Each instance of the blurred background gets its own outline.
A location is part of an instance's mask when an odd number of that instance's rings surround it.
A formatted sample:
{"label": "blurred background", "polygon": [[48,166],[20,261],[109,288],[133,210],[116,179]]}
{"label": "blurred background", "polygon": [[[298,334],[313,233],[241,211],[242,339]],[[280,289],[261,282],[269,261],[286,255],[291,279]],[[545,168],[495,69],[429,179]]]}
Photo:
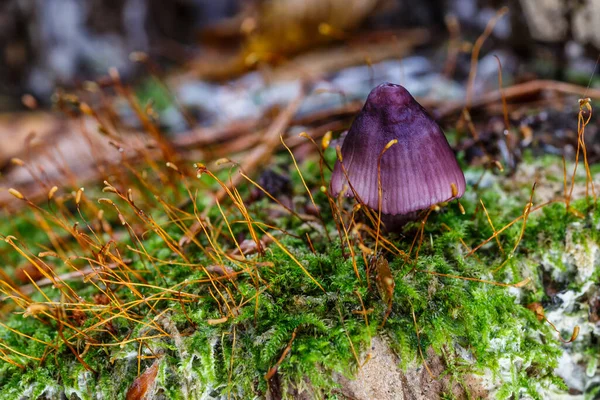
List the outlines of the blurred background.
{"label": "blurred background", "polygon": [[[260,143],[260,127],[302,92],[305,97],[288,130],[292,132],[309,129],[318,137],[328,130],[342,132],[373,86],[385,81],[403,84],[446,128],[455,127],[464,105],[484,106],[485,118],[472,117],[489,150],[513,168],[517,163],[520,145],[531,146],[533,131],[540,137],[544,152],[572,155],[576,139],[577,97],[598,97],[595,69],[600,41],[600,0],[418,0],[123,0],[1,0],[0,11],[0,188],[16,187],[31,191],[36,181],[30,170],[40,169],[47,185],[65,175],[64,169],[84,179],[104,174],[97,166],[122,159],[112,148],[141,139],[147,148],[168,137],[177,154],[204,160],[231,155]],[[499,94],[499,71],[509,97],[510,121],[520,129],[521,144],[497,143],[505,128]],[[576,99],[548,106],[546,95],[544,106],[533,111],[530,106],[546,91],[573,95]],[[591,161],[600,150],[600,141],[595,139],[595,118],[587,131]],[[457,144],[470,162],[477,156],[472,143]],[[0,206],[10,199],[5,190],[0,192]],[[35,163],[24,169],[18,160]],[[527,100],[526,109],[517,105]]]}
{"label": "blurred background", "polygon": [[[106,75],[109,67],[117,67],[123,79],[139,83],[147,73],[129,58],[134,51],[144,52],[162,67],[173,69],[189,66],[191,73],[196,72],[199,80],[230,79],[242,73],[242,69],[229,64],[224,70],[211,70],[201,61],[219,54],[223,56],[243,48],[257,53],[257,59],[270,53],[280,58],[261,61],[281,62],[283,58],[335,42],[355,40],[377,31],[393,34],[395,30],[418,27],[427,29],[428,38],[417,40],[432,63],[420,65],[421,73],[435,68],[450,78],[464,79],[469,67],[469,52],[462,41],[473,42],[501,6],[508,5],[509,11],[497,24],[482,53],[492,48],[503,62],[504,73],[514,80],[532,79],[531,75],[587,82],[592,73],[600,41],[600,2],[596,0],[515,0],[507,1],[479,0],[424,0],[416,2],[405,0],[139,0],[3,0],[0,4],[0,111],[24,109],[21,98],[25,94],[32,94],[41,105],[49,105],[51,96],[57,86],[74,87],[87,80],[94,80]],[[445,59],[452,38],[461,40],[457,65],[450,71],[437,68]],[[495,74],[496,64],[482,62],[482,74]]]}

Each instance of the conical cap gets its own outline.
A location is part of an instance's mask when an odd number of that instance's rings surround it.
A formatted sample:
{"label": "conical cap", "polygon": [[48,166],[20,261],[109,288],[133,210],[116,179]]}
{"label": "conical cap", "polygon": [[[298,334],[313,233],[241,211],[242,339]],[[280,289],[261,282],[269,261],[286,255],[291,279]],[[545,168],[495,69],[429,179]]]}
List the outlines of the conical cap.
{"label": "conical cap", "polygon": [[380,175],[382,191],[381,204],[381,212],[390,215],[405,214],[428,208],[432,205],[463,196],[465,188],[465,179],[454,154],[442,130],[426,111],[402,86],[388,83],[384,83],[371,91],[363,108],[354,121],[341,147],[342,161],[346,175],[338,159],[334,168],[330,186],[332,194],[336,196],[344,189],[346,196],[354,196],[345,174],[362,202],[374,209],[379,209],[378,172],[378,161],[383,150],[390,141],[396,139],[397,143],[388,148],[380,159]]}

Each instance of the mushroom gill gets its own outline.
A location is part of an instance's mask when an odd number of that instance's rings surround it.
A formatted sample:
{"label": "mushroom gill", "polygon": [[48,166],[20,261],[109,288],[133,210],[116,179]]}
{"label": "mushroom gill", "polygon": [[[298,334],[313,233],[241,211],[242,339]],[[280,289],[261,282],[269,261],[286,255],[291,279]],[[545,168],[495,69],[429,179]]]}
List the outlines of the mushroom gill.
{"label": "mushroom gill", "polygon": [[[452,150],[441,128],[404,87],[396,84],[384,83],[373,89],[369,95],[363,108],[355,119],[341,147],[341,159],[336,162],[330,184],[331,193],[337,197],[343,190],[345,196],[351,197],[356,194],[361,202],[374,209],[390,215],[407,215],[430,207],[435,204],[461,197],[465,190],[465,179]],[[379,190],[379,178],[381,185],[381,201]],[[398,141],[390,146],[390,141]]]}

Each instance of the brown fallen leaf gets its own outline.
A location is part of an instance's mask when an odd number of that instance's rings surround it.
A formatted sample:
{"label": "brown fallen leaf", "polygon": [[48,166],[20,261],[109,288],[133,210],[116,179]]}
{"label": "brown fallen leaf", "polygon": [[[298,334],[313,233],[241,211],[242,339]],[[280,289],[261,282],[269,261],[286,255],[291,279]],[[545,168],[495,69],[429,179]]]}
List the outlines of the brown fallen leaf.
{"label": "brown fallen leaf", "polygon": [[17,267],[14,273],[16,280],[22,284],[29,283],[32,281],[36,282],[44,278],[44,272],[49,274],[53,270],[46,264],[39,263],[38,266],[31,264],[27,264]]}
{"label": "brown fallen leaf", "polygon": [[[253,254],[259,252],[259,244],[253,240],[249,239],[245,239],[238,245],[240,246],[231,251],[230,256],[241,256],[243,252],[244,257],[245,256]],[[259,240],[261,248],[265,248],[271,241],[267,236]]]}
{"label": "brown fallen leaf", "polygon": [[239,15],[220,24],[216,24],[206,30],[205,38],[235,39],[236,35],[240,48],[239,52],[223,53],[222,47],[208,46],[208,55],[193,61],[187,69],[198,77],[219,80],[226,80],[266,62],[272,64],[280,63],[288,56],[329,43],[347,39],[349,32],[355,31],[366,19],[380,9],[381,0],[268,0],[257,2],[248,2]]}
{"label": "brown fallen leaf", "polygon": [[378,289],[382,298],[386,304],[390,304],[392,302],[395,284],[388,262],[383,256],[379,256],[375,261],[376,281]]}
{"label": "brown fallen leaf", "polygon": [[147,394],[149,394],[149,390],[153,385],[158,372],[158,368],[160,360],[158,358],[144,373],[137,377],[129,388],[126,395],[126,400],[139,400],[146,399]]}
{"label": "brown fallen leaf", "polygon": [[395,282],[388,262],[382,255],[374,259],[376,276],[376,284],[382,298],[387,305],[388,306],[381,326],[383,326],[392,310],[392,306],[395,284]]}
{"label": "brown fallen leaf", "polygon": [[236,272],[231,267],[223,265],[210,265],[206,267],[207,272],[213,277],[216,278],[220,277],[224,277],[228,279],[235,279],[236,277]]}

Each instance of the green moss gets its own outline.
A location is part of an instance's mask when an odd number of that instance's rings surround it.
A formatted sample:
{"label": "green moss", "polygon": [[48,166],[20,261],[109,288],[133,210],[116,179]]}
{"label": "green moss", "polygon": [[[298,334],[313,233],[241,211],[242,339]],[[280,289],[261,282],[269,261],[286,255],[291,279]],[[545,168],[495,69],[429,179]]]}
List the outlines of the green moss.
{"label": "green moss", "polygon": [[[465,375],[489,371],[503,384],[496,397],[505,399],[523,392],[538,399],[539,388],[561,383],[553,374],[561,350],[550,328],[525,307],[528,303],[545,300],[538,265],[549,250],[562,251],[565,234],[574,224],[598,225],[599,215],[583,201],[574,202],[574,208],[588,217],[582,221],[556,202],[530,214],[522,240],[515,248],[523,228],[520,220],[471,256],[468,251],[492,236],[494,231],[478,203],[482,199],[497,230],[520,216],[530,194],[528,186],[509,194],[498,185],[469,195],[462,201],[467,214],[463,215],[454,203],[431,215],[424,229],[418,259],[409,262],[385,252],[380,255],[389,261],[395,285],[391,312],[383,326],[387,305],[377,289],[375,273],[368,273],[360,249],[355,246],[356,259],[349,257],[349,249],[339,239],[326,196],[318,190],[322,182],[317,161],[302,165],[302,174],[313,193],[326,225],[306,223],[286,214],[269,215],[270,201],[265,199],[248,206],[255,219],[278,228],[269,231],[278,242],[270,244],[263,255],[250,255],[247,264],[225,259],[224,263],[240,272],[237,280],[214,284],[199,282],[207,277],[202,267],[214,263],[207,252],[192,244],[186,251],[187,262],[167,247],[158,235],[148,231],[141,242],[150,259],[126,248],[140,245],[126,236],[119,245],[121,257],[133,260],[129,267],[146,281],[134,291],[116,283],[111,287],[124,305],[141,298],[153,300],[130,309],[137,321],[125,318],[114,307],[109,329],[92,337],[96,344],[85,353],[84,360],[96,373],[86,371],[59,337],[56,324],[14,314],[5,317],[7,325],[59,348],[48,353],[46,346],[0,328],[2,343],[43,361],[35,362],[19,356],[10,356],[26,370],[0,362],[0,398],[37,397],[61,391],[85,400],[98,391],[106,398],[122,398],[138,373],[138,354],[161,358],[156,388],[170,398],[185,398],[187,393],[226,395],[236,398],[263,397],[269,389],[265,376],[273,368],[289,345],[289,352],[277,367],[282,388],[309,388],[320,397],[334,398],[335,373],[353,377],[357,370],[356,358],[375,335],[385,336],[406,368],[422,363],[420,354],[430,348],[445,359],[452,378],[459,382]],[[213,228],[219,230],[219,245],[226,253],[237,248],[216,206],[208,214]],[[248,226],[237,209],[223,205],[234,238],[249,238]],[[419,223],[407,226],[404,235],[391,236],[393,245],[409,254]],[[177,240],[182,234],[159,209],[147,200],[154,217]],[[85,302],[92,303],[97,287],[80,281],[69,284]],[[195,296],[193,301],[179,302],[175,296],[159,296],[162,290],[178,285],[176,289]],[[297,172],[291,173],[295,198],[310,202]],[[533,282],[524,289],[512,289],[475,280],[515,283],[529,277]],[[102,318],[89,311],[80,329],[92,328]],[[114,347],[115,335],[118,339],[152,337],[144,340],[144,347],[136,339]],[[17,230],[36,230],[26,221],[15,222]],[[140,360],[140,372],[152,364],[153,358]],[[119,272],[138,284],[140,279],[131,273]],[[47,295],[56,300],[59,291],[48,288]],[[325,155],[330,164],[336,157],[329,150]],[[17,257],[4,246],[3,256]],[[85,342],[75,344],[80,353],[84,351]],[[576,235],[573,240],[582,241],[588,236]],[[200,237],[201,244],[208,246],[208,238]],[[14,225],[1,232],[14,233]],[[228,320],[213,322],[228,314]],[[44,301],[39,292],[34,299]],[[361,312],[368,309],[367,320]],[[261,224],[253,226],[260,233]],[[306,238],[310,238],[314,253]]]}

